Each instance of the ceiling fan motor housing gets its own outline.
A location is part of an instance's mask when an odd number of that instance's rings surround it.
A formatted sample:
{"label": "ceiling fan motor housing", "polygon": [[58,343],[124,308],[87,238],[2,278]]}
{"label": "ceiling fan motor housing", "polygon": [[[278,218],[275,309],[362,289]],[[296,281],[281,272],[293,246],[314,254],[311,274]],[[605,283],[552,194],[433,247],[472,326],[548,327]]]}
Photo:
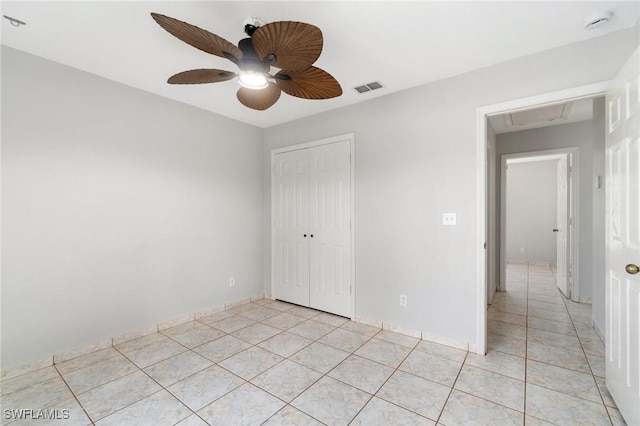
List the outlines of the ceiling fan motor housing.
{"label": "ceiling fan motor housing", "polygon": [[270,69],[270,61],[266,62],[264,61],[258,56],[253,47],[253,43],[251,38],[246,38],[239,41],[238,46],[242,52],[242,58],[238,62],[238,67],[242,70],[251,70],[256,71],[263,72],[267,73]]}

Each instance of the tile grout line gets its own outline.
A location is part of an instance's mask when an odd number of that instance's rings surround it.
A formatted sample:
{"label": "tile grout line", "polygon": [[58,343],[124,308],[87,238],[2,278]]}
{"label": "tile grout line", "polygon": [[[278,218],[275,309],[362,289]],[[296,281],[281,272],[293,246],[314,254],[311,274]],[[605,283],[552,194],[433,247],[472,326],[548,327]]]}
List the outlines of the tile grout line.
{"label": "tile grout line", "polygon": [[65,385],[68,389],[82,410],[90,421],[91,425],[95,425],[95,423],[77,397],[75,393],[71,388],[65,379],[56,366],[57,365],[53,365],[60,378],[61,378]]}
{"label": "tile grout line", "polygon": [[437,419],[436,420],[436,424],[438,424],[442,416],[453,391],[458,380],[467,358],[469,354],[468,350],[467,352],[454,381],[452,384],[446,399],[441,409]]}
{"label": "tile grout line", "polygon": [[[608,407],[605,402],[594,372],[591,363],[583,345],[582,340],[578,334],[576,326],[571,312],[568,307],[567,302],[564,297],[562,299],[564,303],[565,308],[568,314],[575,333],[578,339],[580,347],[589,367],[590,372],[601,400],[606,413],[612,425],[614,424],[611,414]],[[606,361],[606,352],[605,354],[605,363]]]}

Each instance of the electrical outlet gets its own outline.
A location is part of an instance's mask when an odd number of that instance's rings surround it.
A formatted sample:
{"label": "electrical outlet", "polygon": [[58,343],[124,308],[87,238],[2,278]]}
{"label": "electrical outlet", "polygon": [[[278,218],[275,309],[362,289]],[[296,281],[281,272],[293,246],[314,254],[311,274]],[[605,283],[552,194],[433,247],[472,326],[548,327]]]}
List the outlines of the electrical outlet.
{"label": "electrical outlet", "polygon": [[229,285],[230,287],[234,287],[236,284],[235,277],[229,277]]}
{"label": "electrical outlet", "polygon": [[520,249],[520,253],[524,254],[525,252],[525,247],[521,247]]}
{"label": "electrical outlet", "polygon": [[407,307],[407,296],[405,295],[400,295],[400,306],[405,307]]}

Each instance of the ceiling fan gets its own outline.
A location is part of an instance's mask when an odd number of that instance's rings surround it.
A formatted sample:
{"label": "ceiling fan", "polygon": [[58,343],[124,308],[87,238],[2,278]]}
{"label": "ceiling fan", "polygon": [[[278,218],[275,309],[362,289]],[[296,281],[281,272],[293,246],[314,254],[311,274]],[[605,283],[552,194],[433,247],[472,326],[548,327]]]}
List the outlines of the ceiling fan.
{"label": "ceiling fan", "polygon": [[[221,82],[238,77],[241,86],[237,93],[237,98],[243,105],[256,110],[265,110],[273,105],[279,98],[282,91],[292,96],[307,99],[328,99],[342,95],[342,87],[329,73],[312,65],[322,53],[323,39],[321,30],[316,26],[300,22],[288,21],[278,21],[265,24],[251,17],[245,25],[245,31],[249,37],[240,40],[237,47],[223,38],[205,30],[174,18],[155,13],[150,13],[154,20],[169,33],[186,43],[205,52],[228,59],[239,67],[239,73],[217,69],[195,69],[175,74],[168,79],[168,84],[197,84]],[[281,69],[274,74],[271,73],[271,66]]]}

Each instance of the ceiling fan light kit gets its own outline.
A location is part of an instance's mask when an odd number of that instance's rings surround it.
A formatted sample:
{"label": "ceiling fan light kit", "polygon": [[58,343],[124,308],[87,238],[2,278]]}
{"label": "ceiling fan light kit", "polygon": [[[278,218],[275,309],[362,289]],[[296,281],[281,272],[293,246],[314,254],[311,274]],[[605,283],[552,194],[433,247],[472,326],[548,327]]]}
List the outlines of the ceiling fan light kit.
{"label": "ceiling fan light kit", "polygon": [[[216,69],[200,69],[185,71],[171,76],[168,80],[168,84],[198,84],[222,82],[238,77],[240,88],[237,93],[238,100],[247,107],[258,110],[265,110],[277,102],[282,91],[292,96],[307,99],[328,99],[342,95],[340,84],[327,72],[312,65],[322,53],[323,42],[322,31],[317,27],[306,23],[290,21],[279,21],[266,24],[257,18],[251,17],[244,20],[245,31],[249,37],[241,40],[237,46],[214,34],[190,24],[161,14],[151,13],[152,18],[165,30],[182,41],[202,51],[230,60],[241,70],[237,73]],[[274,74],[270,73],[272,66],[280,70]]]}

